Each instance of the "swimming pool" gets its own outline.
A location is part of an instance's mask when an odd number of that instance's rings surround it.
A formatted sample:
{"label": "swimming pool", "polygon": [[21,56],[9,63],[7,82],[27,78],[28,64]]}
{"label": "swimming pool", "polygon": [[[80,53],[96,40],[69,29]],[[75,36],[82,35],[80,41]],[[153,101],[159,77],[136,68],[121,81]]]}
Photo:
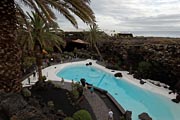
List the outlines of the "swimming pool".
{"label": "swimming pool", "polygon": [[171,102],[171,100],[161,95],[150,92],[152,91],[145,90],[126,81],[127,80],[119,79],[115,78],[113,75],[93,66],[87,66],[84,64],[79,64],[77,65],[73,65],[65,67],[59,71],[56,75],[59,77],[62,77],[66,79],[78,81],[82,78],[85,78],[87,82],[92,84],[97,87],[107,90],[117,101],[118,103],[122,105],[125,110],[129,110],[132,111],[132,119],[134,120],[138,120],[138,115],[142,113],[143,112],[147,112],[153,119],[154,120],[178,120],[180,119],[180,115],[179,113],[180,109],[180,105],[175,103]]}

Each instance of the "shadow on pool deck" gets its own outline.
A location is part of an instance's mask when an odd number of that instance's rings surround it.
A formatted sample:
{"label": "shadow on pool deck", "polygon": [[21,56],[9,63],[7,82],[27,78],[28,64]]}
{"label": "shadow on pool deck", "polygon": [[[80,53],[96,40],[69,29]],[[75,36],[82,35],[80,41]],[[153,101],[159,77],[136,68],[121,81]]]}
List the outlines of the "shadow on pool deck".
{"label": "shadow on pool deck", "polygon": [[[104,94],[103,94],[100,92],[96,90],[95,89],[95,93],[91,94],[89,90],[86,90],[84,93],[85,96],[90,105],[91,106],[94,113],[96,117],[96,120],[107,120],[108,118],[108,114],[109,108],[111,108],[114,114],[114,120],[120,120],[120,116],[122,116],[123,115],[112,101]],[[65,82],[64,86],[61,86],[66,89],[71,90],[71,83]],[[56,81],[52,81],[56,84],[60,84],[60,82]]]}

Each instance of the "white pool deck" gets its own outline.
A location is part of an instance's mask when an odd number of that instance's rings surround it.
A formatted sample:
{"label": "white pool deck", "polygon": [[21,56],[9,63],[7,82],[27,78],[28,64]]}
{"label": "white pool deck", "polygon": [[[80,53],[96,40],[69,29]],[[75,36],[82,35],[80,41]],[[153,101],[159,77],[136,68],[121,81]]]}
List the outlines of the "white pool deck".
{"label": "white pool deck", "polygon": [[[150,80],[143,80],[147,82],[143,85],[142,86],[139,82],[139,80],[135,79],[133,76],[128,74],[128,71],[119,71],[113,70],[114,72],[110,72],[113,71],[110,69],[105,68],[105,67],[98,64],[97,64],[95,60],[88,59],[84,61],[72,62],[66,63],[54,65],[43,69],[42,74],[47,77],[47,80],[60,81],[61,81],[61,78],[57,77],[56,74],[62,69],[68,65],[82,64],[86,64],[87,63],[92,62],[92,65],[107,72],[111,74],[114,74],[118,72],[121,72],[123,76],[122,79],[128,81],[130,83],[142,88],[150,91],[164,96],[170,99],[174,99],[176,96],[176,94],[172,94],[174,93],[169,94],[170,90],[163,87],[164,84],[163,83],[159,83],[163,86],[159,87],[149,82]],[[24,87],[29,86],[35,83],[37,80],[37,74],[35,78],[34,79],[32,75],[30,77],[31,84],[30,85],[28,84],[28,80],[26,79],[22,82],[23,86]],[[71,80],[69,80],[65,79],[66,82],[71,82]]]}

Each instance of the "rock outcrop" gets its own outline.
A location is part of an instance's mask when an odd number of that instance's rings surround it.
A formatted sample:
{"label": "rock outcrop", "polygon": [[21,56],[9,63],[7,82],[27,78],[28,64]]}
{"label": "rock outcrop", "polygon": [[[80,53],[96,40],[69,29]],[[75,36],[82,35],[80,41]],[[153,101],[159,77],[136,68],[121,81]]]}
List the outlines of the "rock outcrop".
{"label": "rock outcrop", "polygon": [[142,113],[139,115],[138,116],[140,120],[152,120],[152,119],[148,114],[144,112],[145,113]]}
{"label": "rock outcrop", "polygon": [[142,85],[147,82],[144,82],[146,81],[141,80],[140,79],[140,84]]}
{"label": "rock outcrop", "polygon": [[122,73],[118,72],[119,73],[115,73],[114,76],[117,77],[122,77]]}
{"label": "rock outcrop", "polygon": [[[59,118],[56,114],[52,114],[52,110],[51,112],[46,105],[40,105],[39,101],[33,98],[30,98],[34,100],[29,100],[29,102],[26,101],[23,96],[19,93],[20,94],[14,93],[10,93],[0,92],[0,120],[7,120],[5,119],[12,120],[56,120],[62,117],[60,115]],[[41,104],[43,104],[42,102]]]}
{"label": "rock outcrop", "polygon": [[132,111],[128,111],[128,109],[125,113],[125,119],[128,120],[132,120]]}
{"label": "rock outcrop", "polygon": [[173,102],[178,103],[180,102],[180,97],[179,93],[176,97],[176,99],[172,99]]}

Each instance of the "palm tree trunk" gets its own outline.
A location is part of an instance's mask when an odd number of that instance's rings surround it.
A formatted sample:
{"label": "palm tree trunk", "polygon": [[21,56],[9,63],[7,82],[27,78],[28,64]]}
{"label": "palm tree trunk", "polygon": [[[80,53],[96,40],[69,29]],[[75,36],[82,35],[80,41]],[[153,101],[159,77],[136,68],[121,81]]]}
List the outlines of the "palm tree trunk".
{"label": "palm tree trunk", "polygon": [[0,0],[0,90],[4,90],[6,92],[18,92],[20,91],[22,87],[20,79],[21,77],[21,64],[20,66],[21,60],[21,52],[20,48],[17,43],[16,36],[16,20],[15,11],[14,0]]}
{"label": "palm tree trunk", "polygon": [[37,41],[36,39],[35,48],[34,47],[35,51],[35,55],[37,68],[38,74],[38,79],[39,81],[42,80],[42,52],[40,51],[42,51],[40,46],[38,42]]}
{"label": "palm tree trunk", "polygon": [[41,53],[37,53],[36,56],[36,61],[38,72],[38,79],[39,81],[42,80],[42,54]]}
{"label": "palm tree trunk", "polygon": [[97,46],[96,45],[95,43],[94,46],[100,58],[100,61],[104,62],[104,60]]}

